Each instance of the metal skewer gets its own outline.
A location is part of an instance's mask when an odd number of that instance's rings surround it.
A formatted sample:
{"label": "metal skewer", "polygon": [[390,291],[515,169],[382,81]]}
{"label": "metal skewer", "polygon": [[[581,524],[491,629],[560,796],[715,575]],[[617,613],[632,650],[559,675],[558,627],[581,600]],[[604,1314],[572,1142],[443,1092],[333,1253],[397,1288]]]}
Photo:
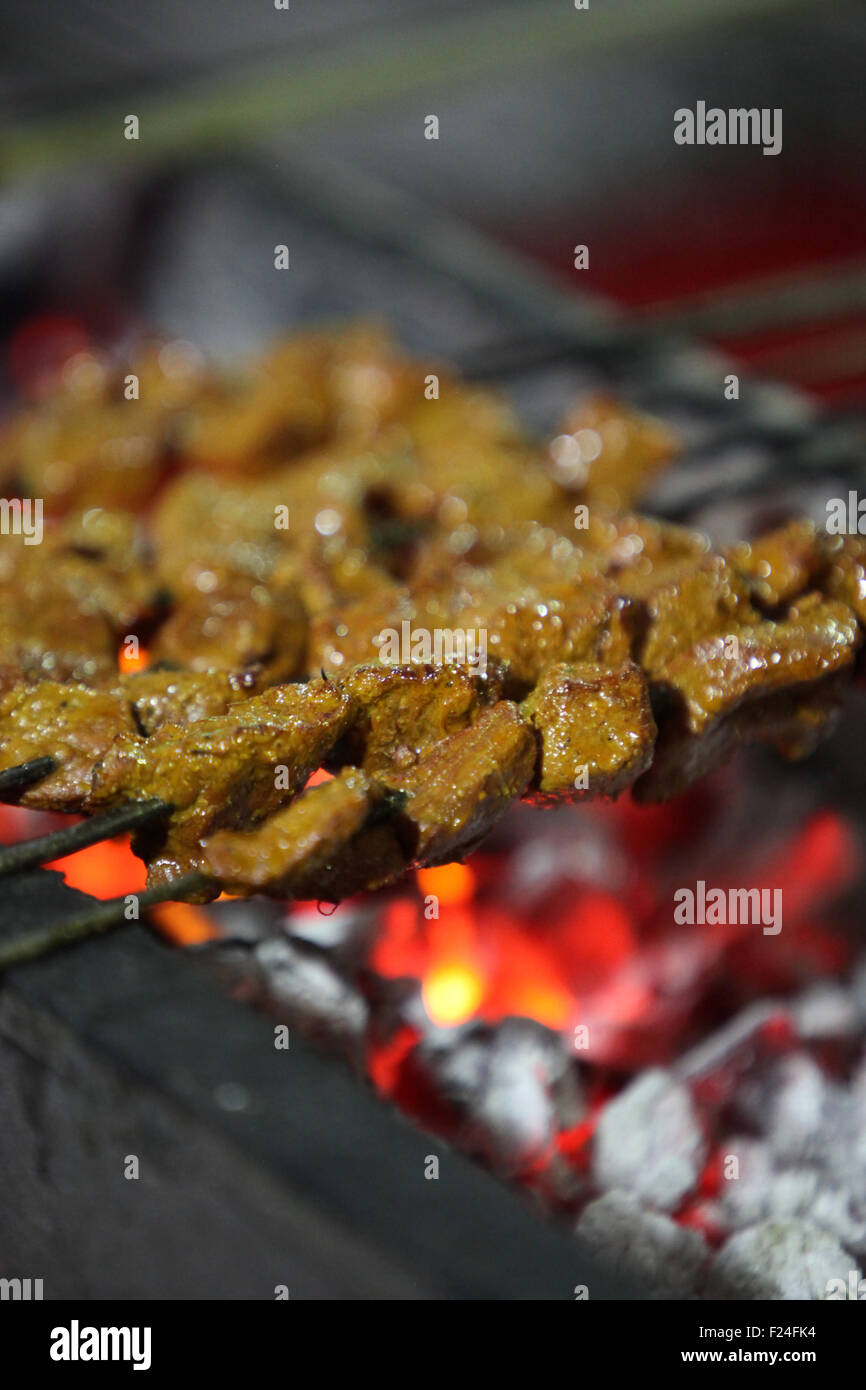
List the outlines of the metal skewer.
{"label": "metal skewer", "polygon": [[160,799],[153,798],[121,807],[64,829],[27,841],[0,849],[0,877],[34,868],[120,834],[153,822],[168,814],[172,807]]}
{"label": "metal skewer", "polygon": [[[0,970],[31,960],[90,936],[99,934],[127,920],[130,894],[97,903],[72,916],[43,928],[0,942]],[[202,891],[208,884],[207,877],[197,872],[191,872],[171,881],[135,895],[140,910],[169,900],[180,901]]]}
{"label": "metal skewer", "polygon": [[56,760],[50,756],[41,756],[4,770],[0,772],[0,795],[26,787],[40,780],[54,771],[57,766]]}

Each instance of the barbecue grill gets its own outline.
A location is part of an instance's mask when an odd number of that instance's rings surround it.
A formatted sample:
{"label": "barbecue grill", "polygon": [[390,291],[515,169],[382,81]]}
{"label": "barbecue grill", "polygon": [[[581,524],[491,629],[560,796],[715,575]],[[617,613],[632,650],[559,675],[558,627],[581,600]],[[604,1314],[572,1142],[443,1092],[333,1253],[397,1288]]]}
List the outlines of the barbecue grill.
{"label": "barbecue grill", "polygon": [[[628,1178],[617,1168],[605,1205],[584,1209],[577,1240],[566,1230],[591,1133],[616,1150],[656,1105],[675,1111],[671,1142],[709,1157],[683,1098],[686,1090],[721,1084],[758,1091],[790,1056],[818,1071],[812,1052],[821,1049],[837,1089],[850,1074],[864,1020],[861,970],[821,999],[711,1001],[704,1037],[653,1073],[615,1054],[605,1074],[633,1077],[614,1103],[599,1093],[591,1127],[561,1065],[549,1062],[566,1135],[556,1179],[530,1180],[531,1205],[436,1137],[437,1107],[408,1106],[423,1128],[410,1127],[362,1086],[364,1027],[385,1030],[391,1043],[418,1021],[417,1004],[383,975],[365,1002],[352,985],[376,921],[345,914],[295,923],[287,943],[273,906],[217,904],[213,939],[182,951],[165,949],[134,923],[103,939],[100,932],[125,920],[126,896],[98,904],[38,867],[165,812],[146,802],[0,851],[3,913],[2,1071],[11,1119],[1,1140],[11,1216],[4,1238],[4,1272],[44,1277],[47,1296],[271,1297],[279,1285],[296,1297],[573,1297],[585,1285],[593,1298],[738,1293],[736,1260],[710,1266],[716,1233],[712,1202],[698,1203],[700,1173],[682,1189],[689,1211],[651,1191],[621,1196]],[[218,339],[229,352],[261,333],[339,314],[384,312],[406,344],[456,359],[467,374],[501,382],[533,425],[548,428],[574,391],[602,385],[674,422],[688,442],[685,456],[646,499],[647,511],[710,528],[720,544],[789,512],[822,517],[825,497],[845,494],[862,476],[863,429],[857,422],[825,419],[787,388],[746,381],[735,410],[719,389],[728,366],[712,352],[625,323],[600,305],[567,298],[534,269],[390,190],[299,159],[279,175],[250,163],[195,166],[141,183],[135,198],[149,213],[137,308],[143,317],[192,339]],[[555,1051],[555,1030],[498,1019],[483,1030],[429,1030],[420,1045],[433,1090],[443,1089],[446,1064],[489,1066],[496,1046],[531,1068]],[[836,799],[861,831],[851,721],[811,770],[778,770],[756,761],[778,797],[806,788],[822,810]],[[769,1259],[757,1296],[798,1296],[805,1274]],[[277,295],[250,238],[260,248],[280,241],[292,249],[292,270]],[[767,804],[742,794],[740,825],[727,827],[732,854],[742,852]],[[524,1161],[487,1142],[465,1145],[511,1179],[527,1179]],[[511,865],[540,841],[524,820],[493,847]],[[140,895],[140,908],[195,893],[189,878]],[[863,1247],[855,1213],[836,1242],[848,1263]],[[274,1018],[290,1025],[290,1047],[274,1047]],[[36,959],[46,948],[87,937],[75,951]],[[859,865],[843,878],[851,902],[863,877]],[[47,772],[45,763],[20,769],[18,786]],[[822,1256],[830,1278],[838,1265],[829,1235]],[[139,1180],[123,1179],[128,1156],[140,1159]],[[439,1158],[437,1201],[424,1170]],[[692,1272],[671,1286],[671,1261]],[[828,872],[849,863],[847,840]],[[866,1143],[866,1114],[851,1142]],[[640,1232],[631,1256],[623,1232]]]}

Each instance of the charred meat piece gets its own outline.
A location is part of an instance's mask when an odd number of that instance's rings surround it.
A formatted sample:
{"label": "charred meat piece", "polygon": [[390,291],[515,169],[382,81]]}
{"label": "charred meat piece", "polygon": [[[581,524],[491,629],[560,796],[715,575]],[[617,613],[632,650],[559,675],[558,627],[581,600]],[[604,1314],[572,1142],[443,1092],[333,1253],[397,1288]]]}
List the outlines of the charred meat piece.
{"label": "charred meat piece", "polygon": [[128,735],[118,738],[93,770],[92,805],[106,806],[158,797],[172,808],[163,825],[141,833],[134,847],[149,864],[151,882],[160,883],[203,864],[202,842],[218,829],[253,826],[294,797],[348,725],[352,712],[351,698],[326,681],[280,686],[232,706],[224,715],[207,718],[189,726],[163,725],[149,739]]}
{"label": "charred meat piece", "polygon": [[283,898],[306,896],[307,885],[323,885],[335,862],[340,859],[344,846],[360,831],[381,793],[361,769],[347,769],[326,783],[308,789],[286,808],[277,812],[253,831],[219,831],[205,845],[206,872],[229,892],[239,895],[260,892]]}
{"label": "charred meat piece", "polygon": [[437,864],[464,857],[488,832],[514,799],[523,794],[534,772],[536,751],[534,735],[513,703],[502,701],[480,712],[473,724],[432,744],[409,770],[399,772],[394,767],[379,778],[391,789],[406,793],[407,799],[398,816],[398,833],[411,860],[422,865]]}
{"label": "charred meat piece", "polygon": [[709,556],[699,562],[683,561],[668,570],[661,582],[649,587],[639,602],[644,633],[638,649],[638,658],[643,669],[653,676],[681,652],[688,651],[701,639],[735,631],[744,622],[757,621],[759,616],[752,606],[748,589],[745,583],[721,556]]}
{"label": "charred meat piece", "polygon": [[844,604],[808,594],[783,622],[762,621],[701,642],[677,656],[657,674],[659,736],[654,764],[634,789],[639,799],[652,800],[675,795],[697,778],[718,766],[739,745],[750,742],[772,742],[786,756],[801,756],[812,748],[834,719],[840,692],[850,675],[861,638],[851,611]]}
{"label": "charred meat piece", "polygon": [[546,803],[597,796],[616,796],[644,772],[652,761],[656,728],[650,707],[649,692],[644,674],[631,662],[615,671],[593,664],[558,664],[548,667],[521,708],[538,735],[540,756],[532,786],[526,795],[530,800]]}
{"label": "charred meat piece", "polygon": [[656,476],[667,467],[678,451],[678,441],[669,427],[661,421],[627,407],[610,397],[598,396],[588,400],[569,413],[565,420],[562,433],[552,447],[554,474],[564,486],[578,490],[586,501],[616,510],[630,506],[645,493]]}
{"label": "charred meat piece", "polygon": [[256,673],[261,684],[290,680],[302,673],[307,636],[306,615],[295,591],[236,580],[230,584],[185,598],[156,633],[150,648],[155,660],[201,672],[218,670]]}
{"label": "charred meat piece", "polygon": [[648,770],[633,786],[633,796],[638,803],[648,803],[671,799],[719,768],[743,746],[761,744],[772,746],[784,757],[794,760],[807,756],[831,733],[838,719],[847,685],[847,673],[841,673],[807,687],[788,691],[784,690],[739,707],[729,714],[716,720],[699,733],[691,732],[679,719],[662,719],[653,762]]}
{"label": "charred meat piece", "polygon": [[348,733],[334,752],[339,759],[360,765],[373,776],[392,768],[408,769],[415,765],[426,747],[469,725],[483,707],[494,703],[502,689],[498,672],[477,673],[460,666],[409,665],[399,666],[372,665],[354,668],[340,682],[355,703],[357,712]]}
{"label": "charred meat piece", "polygon": [[866,628],[866,537],[849,535],[844,537],[830,536],[824,537],[824,547],[828,566],[827,577],[822,587],[829,597],[837,599],[847,604],[855,614],[862,627]]}
{"label": "charred meat piece", "polygon": [[72,812],[86,809],[89,804],[93,766],[117,736],[135,734],[135,727],[127,700],[118,692],[91,689],[78,685],[44,681],[32,687],[19,686],[0,698],[0,770],[43,756],[52,756],[59,765],[56,770],[15,797],[21,804],[39,809]]}
{"label": "charred meat piece", "polygon": [[26,588],[10,583],[0,586],[0,687],[25,681],[33,683],[43,680],[65,680],[92,685],[103,683],[116,672],[118,642],[111,625],[101,613],[83,611],[67,593],[59,592],[47,575],[43,583],[31,582]]}
{"label": "charred meat piece", "polygon": [[229,707],[255,693],[255,681],[252,675],[237,676],[221,671],[202,672],[156,668],[120,677],[118,688],[130,703],[138,732],[147,737],[165,724],[189,725],[209,717],[225,713]]}
{"label": "charred meat piece", "polygon": [[722,715],[730,713],[745,701],[755,700],[782,689],[807,685],[851,666],[861,639],[851,610],[839,602],[815,596],[810,596],[782,622],[761,621],[732,629],[731,633],[707,638],[675,656],[655,673],[658,683],[682,703],[690,731],[699,732]]}
{"label": "charred meat piece", "polygon": [[17,479],[22,495],[43,498],[46,513],[61,514],[72,508],[110,507],[136,509],[145,504],[155,490],[171,455],[172,429],[170,417],[159,405],[145,399],[129,400],[80,398],[67,392],[22,412],[7,429],[0,441],[0,469]]}
{"label": "charred meat piece", "polygon": [[735,571],[745,579],[754,600],[764,611],[773,612],[818,583],[826,567],[826,556],[815,526],[807,519],[796,519],[773,531],[733,547],[728,551],[728,558]]}

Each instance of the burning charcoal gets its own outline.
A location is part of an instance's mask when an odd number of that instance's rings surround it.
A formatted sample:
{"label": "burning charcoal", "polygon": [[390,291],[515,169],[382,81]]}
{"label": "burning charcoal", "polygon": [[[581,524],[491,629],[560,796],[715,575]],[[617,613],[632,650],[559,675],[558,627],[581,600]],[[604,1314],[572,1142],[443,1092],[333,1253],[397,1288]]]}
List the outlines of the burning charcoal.
{"label": "burning charcoal", "polygon": [[261,943],[255,950],[255,959],[262,971],[268,994],[280,1006],[285,1008],[291,1019],[301,1031],[321,1039],[345,1044],[358,1043],[364,1034],[368,1012],[366,1002],[356,990],[336,973],[323,955],[277,938]]}
{"label": "burning charcoal", "polygon": [[733,1157],[738,1161],[737,1177],[723,1178],[720,1193],[720,1207],[724,1225],[735,1230],[750,1226],[768,1216],[768,1195],[776,1176],[772,1156],[766,1143],[750,1138],[735,1136],[724,1140],[721,1147],[724,1162]]}
{"label": "burning charcoal", "polygon": [[511,825],[516,828],[525,826],[525,833],[516,839],[507,864],[509,898],[519,909],[526,910],[561,882],[590,883],[616,891],[626,883],[629,868],[622,845],[610,835],[609,829],[578,810],[570,808],[564,812],[553,809],[547,812],[544,836],[535,832],[535,811],[518,807],[511,817]]}
{"label": "burning charcoal", "polygon": [[554,1103],[559,1128],[570,1127],[578,1122],[584,1113],[585,1105],[575,1066],[559,1035],[534,1020],[523,1018],[506,1018],[495,1032],[488,1079],[495,1084],[504,1084],[509,1073],[530,1072],[539,1079]]}
{"label": "burning charcoal", "polygon": [[777,1169],[766,1145],[750,1139],[733,1139],[725,1142],[724,1152],[739,1159],[739,1176],[722,1183],[720,1210],[723,1224],[738,1230],[768,1219],[798,1218],[809,1221],[837,1239],[856,1254],[860,1253],[866,1241],[866,1222],[861,1220],[854,1209],[849,1192],[831,1181],[820,1168],[801,1166]]}
{"label": "burning charcoal", "polygon": [[558,1128],[576,1122],[583,1110],[574,1068],[557,1035],[531,1019],[510,1018],[493,1031],[473,1030],[451,1046],[439,1036],[428,1037],[419,1047],[419,1053],[434,1076],[443,1097],[455,1104],[465,1118],[460,1133],[460,1142],[483,1157],[499,1172],[517,1175],[550,1150]]}
{"label": "burning charcoal", "polygon": [[801,1161],[820,1151],[828,1092],[828,1086],[818,1065],[806,1054],[793,1054],[783,1058],[764,1070],[758,1079],[744,1083],[739,1099],[746,1118],[756,1125],[767,1137],[775,1159],[791,1162]]}
{"label": "burning charcoal", "polygon": [[556,1131],[555,1111],[550,1091],[541,1074],[525,1066],[525,1059],[518,1050],[512,1057],[500,1050],[498,1056],[491,1057],[487,1072],[486,1085],[460,1136],[467,1147],[483,1156],[493,1168],[504,1175],[516,1175],[530,1167],[551,1149]]}
{"label": "burning charcoal", "polygon": [[594,1177],[602,1188],[626,1188],[647,1203],[663,1210],[672,1210],[697,1181],[704,1155],[704,1142],[688,1091],[665,1071],[653,1068],[634,1081],[603,1110],[596,1134],[594,1154]]}
{"label": "burning charcoal", "polygon": [[487,1029],[473,1029],[468,1030],[446,1029],[432,1029],[417,1047],[416,1055],[419,1065],[431,1074],[443,1098],[463,1111],[468,1111],[476,1102],[483,1089],[492,1039]]}
{"label": "burning charcoal", "polygon": [[841,1279],[846,1287],[853,1264],[852,1258],[833,1236],[804,1221],[779,1219],[764,1221],[734,1235],[717,1255],[711,1268],[707,1291],[710,1297],[726,1300],[818,1300],[827,1297],[829,1280]]}
{"label": "burning charcoal", "polygon": [[865,1058],[845,1093],[834,1092],[828,1111],[822,1137],[824,1141],[822,1155],[830,1174],[846,1191],[859,1212],[866,1214],[866,1060]]}
{"label": "burning charcoal", "polygon": [[627,1277],[652,1299],[681,1300],[695,1296],[708,1256],[708,1249],[698,1232],[679,1225],[666,1216],[645,1210],[631,1193],[615,1189],[588,1205],[576,1226],[576,1234],[613,1274]]}

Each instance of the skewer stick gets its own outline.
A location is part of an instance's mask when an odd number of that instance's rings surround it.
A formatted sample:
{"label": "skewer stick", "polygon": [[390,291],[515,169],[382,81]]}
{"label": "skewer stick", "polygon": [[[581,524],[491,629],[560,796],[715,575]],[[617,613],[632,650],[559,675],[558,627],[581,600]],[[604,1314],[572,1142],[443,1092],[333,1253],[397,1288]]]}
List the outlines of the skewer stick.
{"label": "skewer stick", "polygon": [[55,770],[57,764],[55,758],[48,756],[41,756],[4,770],[0,772],[0,796],[11,791],[16,791],[40,780]]}
{"label": "skewer stick", "polygon": [[[87,937],[99,934],[127,920],[129,896],[94,903],[72,916],[39,929],[0,942],[0,971],[55,951]],[[190,872],[172,881],[136,895],[140,911],[167,900],[181,900],[197,893],[207,885],[207,877],[197,872]]]}
{"label": "skewer stick", "polygon": [[80,850],[100,841],[155,821],[169,812],[172,808],[160,799],[154,798],[129,804],[56,832],[0,849],[0,877],[34,868]]}

